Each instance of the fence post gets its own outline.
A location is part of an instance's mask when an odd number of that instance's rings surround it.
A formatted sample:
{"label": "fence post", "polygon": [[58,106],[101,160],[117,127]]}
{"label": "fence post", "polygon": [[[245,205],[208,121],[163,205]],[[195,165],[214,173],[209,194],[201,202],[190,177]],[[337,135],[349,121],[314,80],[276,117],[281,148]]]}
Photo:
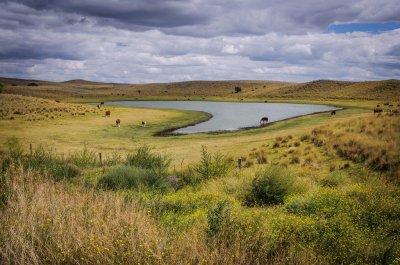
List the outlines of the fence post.
{"label": "fence post", "polygon": [[99,152],[99,156],[100,164],[103,165],[102,160],[102,154],[103,153]]}
{"label": "fence post", "polygon": [[238,168],[241,169],[242,167],[242,160],[240,157],[238,160]]}
{"label": "fence post", "polygon": [[30,142],[30,155],[32,155],[32,144]]}

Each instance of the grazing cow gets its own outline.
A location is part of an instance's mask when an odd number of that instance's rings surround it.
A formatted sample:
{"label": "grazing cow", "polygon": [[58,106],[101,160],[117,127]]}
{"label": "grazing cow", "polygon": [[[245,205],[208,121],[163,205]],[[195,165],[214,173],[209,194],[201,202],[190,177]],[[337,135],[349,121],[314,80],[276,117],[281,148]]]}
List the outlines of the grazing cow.
{"label": "grazing cow", "polygon": [[146,126],[146,122],[144,121],[142,121],[141,125],[142,123],[142,127],[145,127]]}
{"label": "grazing cow", "polygon": [[378,114],[382,112],[383,110],[380,108],[376,108],[372,111],[374,111],[374,113],[378,113]]}
{"label": "grazing cow", "polygon": [[334,115],[336,115],[336,110],[332,110],[334,111],[331,111],[331,116]]}
{"label": "grazing cow", "polygon": [[390,104],[389,107],[393,107],[393,104]]}
{"label": "grazing cow", "polygon": [[105,114],[106,117],[110,117],[111,112],[110,111],[106,111]]}
{"label": "grazing cow", "polygon": [[262,117],[260,121],[260,125],[264,125],[268,123],[268,117]]}
{"label": "grazing cow", "polygon": [[58,100],[55,101],[58,103],[60,103],[60,101]]}
{"label": "grazing cow", "polygon": [[120,127],[121,120],[120,119],[116,119],[116,127]]}
{"label": "grazing cow", "polygon": [[379,108],[380,106],[380,104],[376,104],[378,105],[375,107]]}
{"label": "grazing cow", "polygon": [[390,103],[389,102],[385,102],[384,105],[389,105]]}
{"label": "grazing cow", "polygon": [[101,102],[100,105],[104,105],[104,102]]}

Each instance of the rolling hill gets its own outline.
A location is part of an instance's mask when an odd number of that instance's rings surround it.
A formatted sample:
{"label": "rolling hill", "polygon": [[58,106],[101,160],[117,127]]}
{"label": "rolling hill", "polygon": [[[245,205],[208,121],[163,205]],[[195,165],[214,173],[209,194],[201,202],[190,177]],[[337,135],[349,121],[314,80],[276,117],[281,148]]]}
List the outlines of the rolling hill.
{"label": "rolling hill", "polygon": [[[255,99],[259,100],[278,99],[297,99],[326,100],[330,99],[339,100],[352,100],[356,99],[365,100],[381,100],[400,101],[400,80],[389,79],[391,80],[356,82],[325,80],[319,80],[302,83],[293,83],[274,81],[247,81],[243,80],[233,81],[194,81],[167,83],[127,84],[102,83],[83,80],[72,80],[64,82],[54,82],[35,80],[28,80],[9,78],[0,78],[0,83],[4,84],[4,93],[18,94],[48,98],[85,98],[89,97],[111,99],[116,98],[139,99],[151,98],[190,99],[220,98],[225,99]],[[237,85],[241,88],[241,92],[235,93],[234,89]],[[33,83],[37,84],[37,86],[28,85]]]}

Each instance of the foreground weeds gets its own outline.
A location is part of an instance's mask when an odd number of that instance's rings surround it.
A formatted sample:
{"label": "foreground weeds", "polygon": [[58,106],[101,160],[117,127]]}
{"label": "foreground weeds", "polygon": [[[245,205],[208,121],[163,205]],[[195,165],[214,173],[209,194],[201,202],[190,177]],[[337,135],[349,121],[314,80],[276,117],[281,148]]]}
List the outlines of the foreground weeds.
{"label": "foreground weeds", "polygon": [[301,136],[281,136],[253,151],[245,161],[260,160],[241,169],[235,168],[231,158],[220,153],[214,153],[203,147],[200,161],[178,171],[170,169],[170,157],[157,153],[147,146],[141,146],[125,155],[115,153],[100,163],[89,149],[64,156],[42,147],[25,154],[17,139],[9,139],[7,150],[1,151],[0,198],[0,264],[252,264],[400,264],[400,193],[398,180],[399,160],[399,117],[394,115],[371,116],[316,128],[311,133]]}

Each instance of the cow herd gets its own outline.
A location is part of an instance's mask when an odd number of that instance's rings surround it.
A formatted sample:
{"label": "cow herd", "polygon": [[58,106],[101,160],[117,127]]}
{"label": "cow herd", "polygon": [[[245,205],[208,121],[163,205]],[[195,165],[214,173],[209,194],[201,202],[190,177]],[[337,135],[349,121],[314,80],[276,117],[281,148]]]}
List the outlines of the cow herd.
{"label": "cow herd", "polygon": [[[119,127],[118,128],[121,126],[121,119],[119,118],[117,118],[115,122],[115,127]],[[112,111],[108,110],[106,111],[105,112],[105,116],[103,117],[111,117],[111,112]],[[142,127],[145,127],[146,126],[146,122],[144,121],[141,122]],[[96,106],[99,108],[101,108],[101,105],[104,105],[104,102],[102,102]]]}
{"label": "cow herd", "polygon": [[[386,112],[395,113],[399,113],[400,104],[397,104],[397,108],[399,109],[395,109],[395,105],[388,102],[386,102],[382,105],[386,107]],[[383,112],[384,112],[384,110],[381,106],[381,104],[377,104],[376,106],[377,107],[373,109],[374,114],[379,114]]]}

